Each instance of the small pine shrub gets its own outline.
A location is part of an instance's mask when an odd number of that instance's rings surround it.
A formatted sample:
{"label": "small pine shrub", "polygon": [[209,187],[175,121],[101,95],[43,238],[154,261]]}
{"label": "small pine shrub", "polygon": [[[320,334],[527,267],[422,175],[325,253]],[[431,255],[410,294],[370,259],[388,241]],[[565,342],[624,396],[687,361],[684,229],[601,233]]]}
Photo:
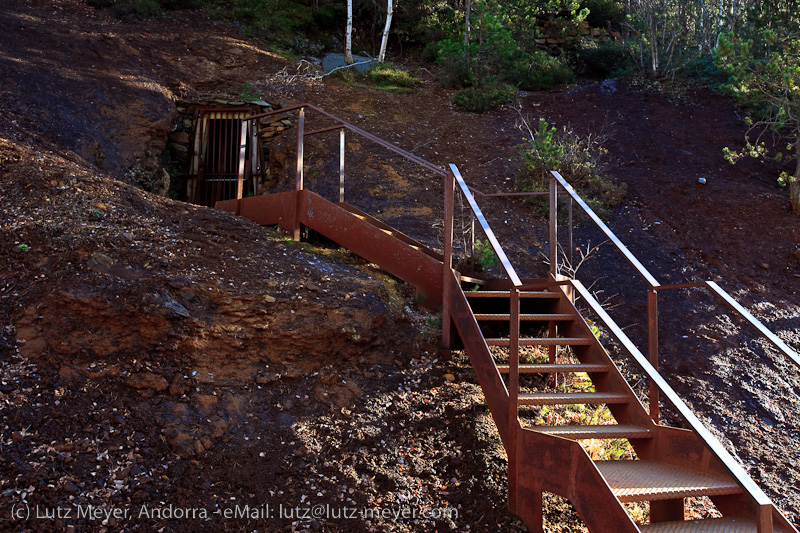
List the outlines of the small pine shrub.
{"label": "small pine shrub", "polygon": [[486,270],[496,264],[499,260],[492,247],[491,243],[487,240],[476,240],[474,254],[476,261],[476,263],[480,270]]}
{"label": "small pine shrub", "polygon": [[474,58],[474,54],[472,50],[465,56],[463,43],[446,39],[438,43],[436,59],[440,67],[440,80],[444,86],[456,88],[467,87],[472,85],[475,78],[476,62]]}
{"label": "small pine shrub", "polygon": [[515,100],[518,92],[515,87],[506,83],[492,80],[486,83],[464,89],[456,93],[453,98],[453,103],[458,107],[463,110],[477,113],[481,113],[495,109],[505,104],[510,103]]}
{"label": "small pine shrub", "polygon": [[[625,196],[626,188],[624,184],[616,184],[604,176],[601,158],[606,152],[601,145],[601,139],[597,136],[581,137],[566,129],[559,132],[555,127],[551,127],[545,119],[540,117],[537,130],[526,127],[529,137],[524,154],[525,166],[516,178],[516,189],[521,192],[541,192],[549,190],[550,170],[557,171],[570,183],[593,210],[602,217],[607,216],[609,209],[620,205]],[[528,201],[535,213],[544,215],[548,212],[549,200],[533,197]]]}

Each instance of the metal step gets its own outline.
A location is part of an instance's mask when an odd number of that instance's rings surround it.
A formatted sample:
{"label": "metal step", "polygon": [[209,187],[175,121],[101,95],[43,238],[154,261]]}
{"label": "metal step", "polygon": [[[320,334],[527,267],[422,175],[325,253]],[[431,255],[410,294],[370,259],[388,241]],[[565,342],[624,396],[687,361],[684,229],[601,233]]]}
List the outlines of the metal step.
{"label": "metal step", "polygon": [[550,435],[576,440],[591,439],[638,439],[653,438],[652,432],[648,429],[640,426],[630,425],[577,425],[573,426],[527,426],[524,428]]}
{"label": "metal step", "polygon": [[[519,338],[519,346],[561,346],[584,345],[591,345],[595,340],[591,338]],[[488,338],[484,340],[488,346],[495,346],[506,347],[510,346],[510,339],[506,338]]]}
{"label": "metal step", "polygon": [[[579,372],[594,373],[609,372],[608,365],[598,364],[519,364],[519,374],[544,373],[568,373]],[[509,365],[505,364],[498,364],[497,367],[501,374],[505,374],[509,372]]]}
{"label": "metal step", "polygon": [[[643,533],[757,533],[758,530],[756,522],[742,518],[719,518],[715,519],[695,520],[686,521],[668,522],[645,525],[640,525],[639,528]],[[784,530],[774,529],[774,533],[783,533]]]}
{"label": "metal step", "polygon": [[739,494],[743,492],[740,486],[733,480],[690,470],[670,464],[652,460],[635,460],[631,461],[595,461],[596,465],[617,498],[622,502],[630,502],[675,499],[693,496],[706,496]]}
{"label": "metal step", "polygon": [[[464,293],[467,298],[504,298],[508,299],[510,296],[510,291],[468,291]],[[555,299],[559,299],[563,293],[547,291],[520,291],[520,298],[534,298]]]}
{"label": "metal step", "polygon": [[[577,317],[572,314],[520,314],[520,321],[574,321]],[[510,321],[510,314],[474,314],[477,321]]]}
{"label": "metal step", "polygon": [[519,405],[563,405],[586,404],[598,405],[605,404],[623,404],[631,402],[631,398],[628,394],[612,393],[590,393],[586,392],[572,393],[540,393],[525,393],[519,394],[518,399]]}

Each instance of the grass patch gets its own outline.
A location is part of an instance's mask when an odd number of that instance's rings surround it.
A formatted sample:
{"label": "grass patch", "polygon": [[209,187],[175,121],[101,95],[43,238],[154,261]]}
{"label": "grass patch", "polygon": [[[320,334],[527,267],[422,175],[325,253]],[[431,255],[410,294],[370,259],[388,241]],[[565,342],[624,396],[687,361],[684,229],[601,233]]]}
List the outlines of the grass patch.
{"label": "grass patch", "polygon": [[370,80],[379,87],[388,90],[406,90],[414,87],[420,84],[421,80],[407,71],[389,64],[380,64],[375,67],[367,71],[367,75]]}

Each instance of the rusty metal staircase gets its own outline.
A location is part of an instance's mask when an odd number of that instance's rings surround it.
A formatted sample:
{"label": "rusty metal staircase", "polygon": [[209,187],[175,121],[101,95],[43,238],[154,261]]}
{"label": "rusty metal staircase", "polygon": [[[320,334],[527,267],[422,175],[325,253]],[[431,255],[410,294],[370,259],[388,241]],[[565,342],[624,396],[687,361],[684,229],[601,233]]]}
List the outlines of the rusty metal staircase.
{"label": "rusty metal staircase", "polygon": [[[521,517],[531,532],[543,532],[542,494],[547,491],[568,498],[592,533],[743,532],[753,533],[798,532],[658,373],[657,291],[703,287],[713,292],[799,367],[800,357],[712,282],[661,286],[556,172],[552,176],[550,194],[550,276],[546,279],[520,279],[483,216],[470,189],[454,164],[447,172],[308,104],[278,111],[299,110],[297,181],[294,191],[221,202],[216,205],[262,224],[279,224],[299,238],[301,225],[306,225],[416,287],[422,303],[443,308],[442,349],[447,353],[460,342],[474,369],[508,456],[508,505],[511,512]],[[444,177],[444,251],[441,255],[344,201],[344,147],[341,152],[340,202],[331,202],[303,187],[304,109],[314,109],[337,124],[311,134],[345,129],[375,142]],[[556,215],[559,194],[569,195],[570,216],[574,200],[648,282],[649,353],[645,357],[580,282],[561,275],[558,267]],[[501,279],[466,277],[452,268],[454,194],[462,194],[507,275]],[[574,303],[578,300],[592,312],[622,351],[636,362],[650,384],[648,406],[639,400]],[[608,414],[602,423],[550,425],[536,419],[536,408],[571,405],[597,406]],[[629,445],[629,456],[615,460],[592,458],[580,442],[588,440],[613,440]],[[723,517],[698,520],[684,520],[685,497],[709,497]],[[688,430],[659,424],[659,401],[669,402]],[[624,507],[629,502],[649,502],[649,524],[637,524]],[[577,390],[564,387],[580,381]]]}
{"label": "rusty metal staircase", "polygon": [[[464,291],[454,282],[454,321],[480,381],[509,455],[509,500],[513,512],[523,517],[532,532],[542,523],[541,491],[550,491],[569,498],[592,532],[618,532],[795,531],[772,505],[759,506],[694,432],[655,424],[562,288],[560,284],[536,284],[535,280],[524,281],[518,293],[520,333],[540,332],[519,337],[519,346],[539,349],[546,362],[518,364],[515,377],[513,356],[508,349],[514,344],[510,313],[513,295],[511,290]],[[606,405],[616,423],[585,425],[539,425],[529,422],[526,407],[575,404]],[[593,460],[576,441],[590,439],[625,439],[635,451],[636,460]],[[684,497],[709,496],[724,514],[724,518],[684,521]],[[552,391],[551,380],[542,380],[540,374],[566,375],[584,372],[591,380],[590,392]],[[636,525],[627,514],[622,503],[650,501],[650,525]],[[515,379],[521,386],[527,376],[538,376],[537,383],[546,386],[547,392],[520,390],[514,402]],[[555,360],[558,346],[570,354],[569,360]],[[505,417],[505,413],[517,410],[517,416]],[[516,477],[516,488],[510,483]]]}

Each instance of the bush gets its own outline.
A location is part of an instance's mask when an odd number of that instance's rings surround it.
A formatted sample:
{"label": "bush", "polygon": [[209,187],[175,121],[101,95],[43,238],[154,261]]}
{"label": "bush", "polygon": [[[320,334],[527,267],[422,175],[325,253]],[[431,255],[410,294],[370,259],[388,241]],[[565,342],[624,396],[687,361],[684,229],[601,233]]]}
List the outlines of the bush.
{"label": "bush", "polygon": [[721,91],[723,85],[729,81],[729,76],[718,68],[713,55],[704,55],[688,63],[680,72],[682,76],[701,85],[706,86],[715,91]]}
{"label": "bush", "polygon": [[574,82],[574,73],[557,58],[541,51],[535,51],[528,54],[522,54],[507,66],[503,78],[523,90],[545,90],[558,85],[568,84]]}
{"label": "bush", "polygon": [[471,46],[465,58],[463,42],[452,41],[448,38],[438,43],[437,62],[441,67],[440,76],[440,80],[446,87],[467,87],[473,84],[475,78],[477,63],[474,59],[477,51],[477,46]]}
{"label": "bush", "polygon": [[273,42],[286,46],[293,45],[297,37],[303,37],[305,31],[313,28],[314,22],[312,8],[296,2],[285,2],[281,0],[235,0],[230,3],[232,10],[228,7],[221,7],[231,19],[244,21],[247,25],[247,33],[252,36],[265,38]]}
{"label": "bush", "polygon": [[607,41],[594,48],[586,48],[578,52],[578,57],[583,63],[586,69],[589,74],[604,78],[613,78],[623,76],[634,72],[637,67],[632,58],[631,51],[627,45],[621,42]]}
{"label": "bush", "polygon": [[592,27],[608,28],[609,26],[617,28],[625,21],[626,17],[624,6],[621,3],[614,0],[585,0],[581,3],[581,7],[589,9],[589,13],[586,19]]}
{"label": "bush", "polygon": [[[540,117],[537,130],[533,131],[525,121],[523,125],[529,137],[524,155],[525,163],[523,170],[516,177],[516,189],[521,192],[540,192],[549,190],[550,174],[551,169],[557,171],[575,188],[590,207],[602,217],[608,215],[608,209],[618,206],[624,198],[626,188],[625,184],[617,185],[604,176],[600,158],[606,153],[601,144],[601,138],[597,136],[580,137],[565,128],[560,133],[544,119]],[[548,211],[548,201],[540,198],[530,198],[529,203],[536,212],[544,216]]]}
{"label": "bush", "polygon": [[504,104],[512,102],[517,97],[517,90],[514,86],[501,82],[490,80],[489,82],[479,85],[461,90],[454,95],[453,100],[454,104],[461,109],[472,112],[481,113],[495,109]]}

